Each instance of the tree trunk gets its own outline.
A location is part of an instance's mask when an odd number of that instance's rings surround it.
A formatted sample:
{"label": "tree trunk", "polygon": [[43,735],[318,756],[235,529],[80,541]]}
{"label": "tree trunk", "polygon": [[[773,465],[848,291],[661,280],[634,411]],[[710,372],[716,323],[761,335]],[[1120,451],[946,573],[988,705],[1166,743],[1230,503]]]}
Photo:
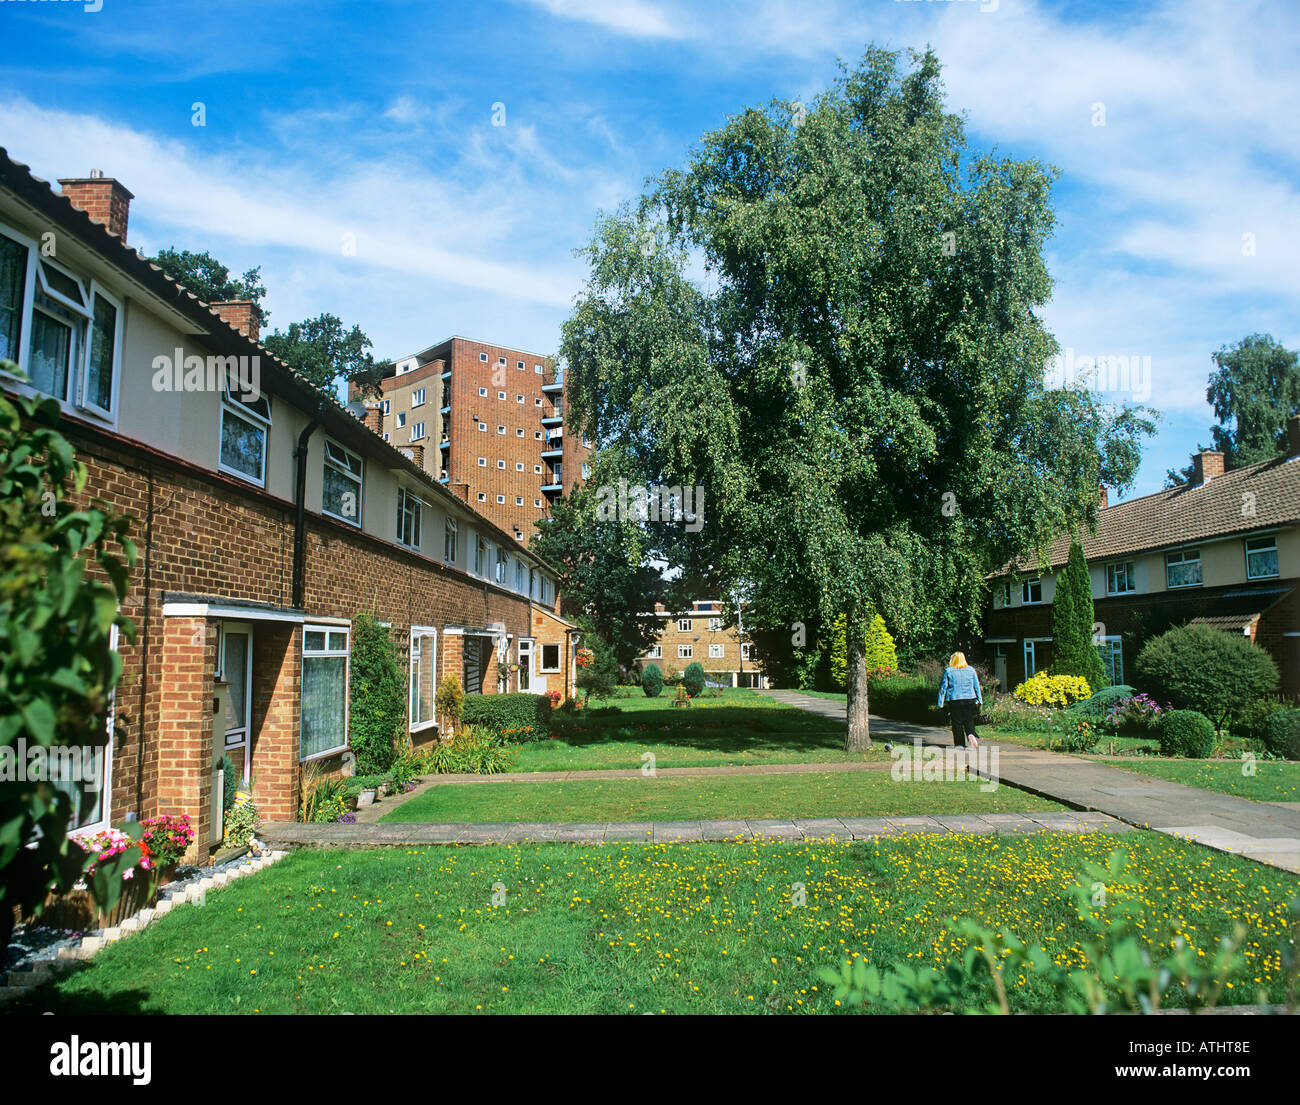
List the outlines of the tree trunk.
{"label": "tree trunk", "polygon": [[845,750],[850,753],[863,753],[871,748],[868,713],[868,693],[865,663],[865,645],[866,627],[863,604],[854,602],[846,613],[847,703],[847,728]]}

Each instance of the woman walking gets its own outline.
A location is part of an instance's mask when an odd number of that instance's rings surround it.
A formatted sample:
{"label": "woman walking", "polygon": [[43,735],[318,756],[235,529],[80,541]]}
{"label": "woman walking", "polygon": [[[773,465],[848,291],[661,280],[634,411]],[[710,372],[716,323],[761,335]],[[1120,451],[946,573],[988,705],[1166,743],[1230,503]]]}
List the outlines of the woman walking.
{"label": "woman walking", "polygon": [[978,677],[974,669],[968,663],[963,653],[959,651],[953,653],[946,668],[939,689],[938,704],[941,708],[946,702],[949,708],[954,744],[959,747],[978,748],[979,743],[975,728],[976,719],[983,701]]}

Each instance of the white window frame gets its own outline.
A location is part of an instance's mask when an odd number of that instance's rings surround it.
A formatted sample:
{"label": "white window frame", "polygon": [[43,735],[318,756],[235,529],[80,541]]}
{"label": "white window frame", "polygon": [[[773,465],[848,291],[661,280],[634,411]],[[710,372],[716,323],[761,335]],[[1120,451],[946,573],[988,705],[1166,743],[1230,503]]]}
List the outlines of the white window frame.
{"label": "white window frame", "polygon": [[[1245,559],[1246,580],[1267,579],[1280,578],[1280,553],[1277,542],[1276,537],[1271,535],[1258,538],[1251,538],[1243,540],[1243,548]],[[1266,573],[1251,573],[1251,558],[1253,554],[1269,553],[1273,553],[1276,566],[1273,571]],[[1262,546],[1251,549],[1251,545]]]}
{"label": "white window frame", "polygon": [[[301,710],[301,697],[299,702],[300,720],[299,747],[297,751],[299,764],[338,755],[349,747],[350,680],[350,657],[351,627],[347,625],[303,623],[302,669],[300,673],[300,688],[305,675],[305,667],[308,659],[345,656],[345,674],[343,702],[342,706],[344,739],[341,745],[306,756],[302,755]],[[307,632],[324,632],[326,636],[326,648],[322,650],[308,650],[306,643]],[[341,651],[330,647],[330,633],[343,633],[346,639],[345,648]]]}
{"label": "white window frame", "polygon": [[458,553],[458,521],[453,517],[449,515],[445,517],[444,530],[444,545],[443,558],[446,563],[456,564]]}
{"label": "white window frame", "polygon": [[[1038,605],[1043,603],[1042,577],[1033,577],[1021,580],[1022,605]],[[1037,585],[1037,598],[1031,598],[1033,593],[1031,587]]]}
{"label": "white window frame", "polygon": [[679,632],[692,632],[693,624],[691,617],[683,617],[678,619],[677,626]]}
{"label": "white window frame", "polygon": [[679,644],[677,647],[677,659],[693,659],[693,645],[689,644]]}
{"label": "white window frame", "polygon": [[[538,647],[536,655],[538,660],[538,674],[560,674],[562,664],[562,646],[557,643],[543,643]],[[546,649],[554,649],[556,658],[555,666],[551,667],[545,665]]]}
{"label": "white window frame", "polygon": [[436,707],[430,702],[431,710],[429,720],[415,723],[415,699],[417,687],[417,680],[421,674],[419,641],[430,637],[433,641],[433,653],[432,657],[433,677],[431,685],[435,694],[437,686],[437,628],[432,626],[419,626],[413,625],[410,629],[410,661],[408,675],[408,731],[413,733],[423,731],[437,725]]}
{"label": "white window frame", "polygon": [[[398,491],[397,518],[397,541],[404,547],[418,551],[422,544],[422,517],[423,509],[427,504],[416,494],[404,486],[399,486]],[[407,519],[413,518],[413,540],[408,541],[405,536],[404,514]]]}
{"label": "white window frame", "polygon": [[711,632],[718,632],[722,630],[723,626],[723,619],[720,617],[710,617],[708,620],[708,630]]}
{"label": "white window frame", "polygon": [[411,432],[411,442],[415,442],[426,438],[426,424],[423,420],[413,424]]}
{"label": "white window frame", "polygon": [[[365,463],[364,458],[330,438],[325,438],[322,475],[321,511],[325,515],[360,529],[362,521]],[[357,504],[356,517],[352,518],[334,513],[325,506],[324,469],[331,469],[356,485]],[[354,471],[349,464],[332,455],[331,447],[349,459],[358,462],[361,471]]]}
{"label": "white window frame", "polygon": [[654,644],[646,654],[648,659],[662,659],[662,648],[661,644]]}
{"label": "white window frame", "polygon": [[[1167,590],[1186,589],[1203,585],[1203,567],[1199,546],[1190,548],[1175,550],[1165,554],[1165,582]],[[1197,577],[1195,581],[1188,583],[1172,584],[1170,574],[1170,568],[1176,565],[1195,564]]]}
{"label": "white window frame", "polygon": [[[1096,644],[1097,650],[1113,686],[1124,684],[1124,670],[1121,635],[1104,636],[1100,642]],[[1110,665],[1107,665],[1107,656],[1110,660]]]}
{"label": "white window frame", "polygon": [[413,390],[412,397],[411,406],[414,407],[425,404],[426,398],[426,387]]}
{"label": "white window frame", "polygon": [[482,578],[487,578],[490,544],[482,534],[475,533],[475,541],[474,574]]}
{"label": "white window frame", "polygon": [[[1120,595],[1136,593],[1135,570],[1135,561],[1118,561],[1107,564],[1106,569],[1106,595]],[[1117,586],[1119,574],[1123,574],[1124,587]]]}
{"label": "white window frame", "polygon": [[720,659],[725,658],[725,645],[720,643],[712,643],[708,645],[709,651],[708,655],[710,659]]}
{"label": "white window frame", "polygon": [[401,411],[396,414],[396,428],[404,428],[406,425],[407,412]]}
{"label": "white window frame", "polygon": [[[504,548],[498,545],[495,555],[493,580],[499,585],[504,587],[508,585],[510,559],[508,551]],[[498,502],[504,502],[504,496],[498,494]]]}
{"label": "white window frame", "polygon": [[[1051,637],[1044,638],[1025,638],[1023,644],[1023,655],[1025,677],[1026,681],[1043,668],[1038,662],[1036,647],[1039,644],[1051,643]],[[1033,666],[1031,671],[1031,658]]]}
{"label": "white window frame", "polygon": [[[226,376],[221,397],[221,420],[218,437],[218,470],[260,487],[266,487],[269,446],[269,431],[272,424],[272,414],[269,395],[259,393],[259,400],[265,404],[266,414],[254,410],[231,394],[229,376]],[[228,414],[261,430],[261,478],[256,478],[224,463],[221,458],[221,439],[224,435],[224,420]]]}

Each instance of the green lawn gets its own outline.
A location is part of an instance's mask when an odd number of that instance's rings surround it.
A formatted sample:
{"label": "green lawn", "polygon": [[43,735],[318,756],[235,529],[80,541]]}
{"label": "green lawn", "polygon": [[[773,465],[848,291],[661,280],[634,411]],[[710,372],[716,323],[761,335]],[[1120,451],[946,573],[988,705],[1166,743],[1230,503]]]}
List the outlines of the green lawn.
{"label": "green lawn", "polygon": [[551,738],[518,747],[511,772],[640,769],[646,752],[654,756],[658,768],[805,762],[843,762],[849,759],[889,759],[883,747],[875,746],[864,756],[848,756],[844,751],[845,723],[805,712],[747,689],[725,689],[714,699],[707,690],[688,708],[673,707],[670,688],[657,698],[648,698],[638,688],[620,688],[620,694],[606,705],[596,704],[570,718],[557,717],[551,727]]}
{"label": "green lawn", "polygon": [[864,817],[995,812],[1059,811],[1064,807],[1004,784],[987,793],[978,781],[893,781],[889,769],[830,773],[591,780],[555,782],[452,784],[432,787],[383,816],[383,822],[491,822],[530,821],[602,822],[747,818]]}
{"label": "green lawn", "polygon": [[1300,802],[1300,762],[1259,760],[1254,762],[1254,776],[1243,775],[1243,763],[1239,760],[1125,760],[1112,759],[1104,761],[1107,765],[1221,793],[1259,801],[1277,801]]}
{"label": "green lawn", "polygon": [[[1298,890],[1296,877],[1159,834],[1135,832],[1121,836],[1042,833],[1026,837],[933,836],[865,842],[495,847],[296,852],[273,867],[207,894],[206,905],[178,907],[144,931],[102,951],[88,966],[23,998],[15,1010],[63,1013],[654,1013],[833,1012],[833,1001],[818,985],[817,970],[856,952],[875,962],[943,966],[960,958],[963,944],[946,930],[946,919],[961,915],[1042,943],[1060,962],[1076,963],[1083,931],[1067,892],[1085,858],[1100,862],[1117,846],[1129,850],[1133,892],[1166,918],[1148,929],[1152,941],[1167,943],[1175,932],[1209,955],[1237,919],[1249,926],[1247,967],[1234,979],[1225,1001],[1251,1002],[1261,988],[1280,1001],[1284,903]],[[1050,1013],[1060,1000],[1034,980],[1007,979],[1015,1008]]]}

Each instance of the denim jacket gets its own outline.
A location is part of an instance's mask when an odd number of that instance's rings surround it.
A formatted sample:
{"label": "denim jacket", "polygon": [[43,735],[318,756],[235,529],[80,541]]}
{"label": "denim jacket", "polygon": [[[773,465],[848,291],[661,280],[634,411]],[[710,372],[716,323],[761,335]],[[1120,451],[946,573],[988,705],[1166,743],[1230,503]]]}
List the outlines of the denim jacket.
{"label": "denim jacket", "polygon": [[973,667],[962,668],[946,667],[939,689],[938,705],[942,706],[952,700],[973,699],[982,704],[982,695],[977,675]]}

